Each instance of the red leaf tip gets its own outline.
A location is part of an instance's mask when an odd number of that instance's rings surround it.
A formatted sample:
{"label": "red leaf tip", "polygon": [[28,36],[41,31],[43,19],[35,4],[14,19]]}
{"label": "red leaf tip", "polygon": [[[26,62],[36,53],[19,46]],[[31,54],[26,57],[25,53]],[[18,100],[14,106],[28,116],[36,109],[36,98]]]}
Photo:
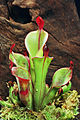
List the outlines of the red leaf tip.
{"label": "red leaf tip", "polygon": [[70,61],[70,69],[73,69],[74,64],[73,61]]}
{"label": "red leaf tip", "polygon": [[44,20],[39,16],[36,18],[36,22],[39,27],[40,30],[43,29],[44,24]]}
{"label": "red leaf tip", "polygon": [[13,62],[11,60],[10,63],[9,67],[11,70],[13,66]]}
{"label": "red leaf tip", "polygon": [[10,49],[10,53],[12,53],[12,49],[14,48],[15,44],[13,44]]}
{"label": "red leaf tip", "polygon": [[49,51],[49,49],[47,45],[46,44],[43,48],[43,52],[45,57],[48,57]]}
{"label": "red leaf tip", "polygon": [[0,100],[3,100],[1,96],[0,95]]}

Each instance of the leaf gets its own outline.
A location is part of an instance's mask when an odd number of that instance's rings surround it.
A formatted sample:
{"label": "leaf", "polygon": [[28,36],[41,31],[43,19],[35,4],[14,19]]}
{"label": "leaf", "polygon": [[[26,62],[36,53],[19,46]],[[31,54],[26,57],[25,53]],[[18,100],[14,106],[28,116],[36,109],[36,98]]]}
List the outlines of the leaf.
{"label": "leaf", "polygon": [[[34,56],[42,57],[43,55],[43,53],[42,49],[46,42],[48,37],[48,33],[45,31],[43,30],[42,29],[40,34],[40,30],[38,30],[36,31],[31,32],[26,36],[25,41],[25,45],[31,57],[36,57]],[[40,36],[40,49],[38,48],[39,42],[39,34]],[[39,55],[38,56],[38,54],[39,54]]]}
{"label": "leaf", "polygon": [[23,79],[29,79],[29,75],[28,71],[20,67],[13,67],[12,70],[12,75],[16,76],[14,77],[19,77]]}
{"label": "leaf", "polygon": [[15,53],[13,52],[9,54],[9,58],[12,62],[18,66],[20,66],[26,69],[27,71],[29,69],[29,65],[28,61],[26,57],[18,53]]}
{"label": "leaf", "polygon": [[30,62],[30,70],[31,78],[34,85],[35,79],[35,75],[34,66],[31,56],[29,56]]}
{"label": "leaf", "polygon": [[49,64],[50,66],[51,60],[54,58],[52,57],[46,57],[46,60],[45,57],[39,58],[40,57],[36,57],[32,59],[34,64],[35,77],[35,81],[34,86],[35,87],[34,90],[35,90],[34,93],[34,98],[35,106],[36,108],[34,109],[39,110],[39,108],[41,105],[42,100],[46,91],[46,87],[45,80],[48,70]]}
{"label": "leaf", "polygon": [[0,105],[5,106],[3,107],[13,108],[14,106],[14,104],[7,102],[3,100],[0,100]]}
{"label": "leaf", "polygon": [[62,87],[63,93],[64,95],[64,93],[69,91],[71,88],[71,82],[69,82],[69,85],[66,85]]}
{"label": "leaf", "polygon": [[19,90],[19,95],[20,99],[24,105],[25,105],[30,109],[32,109],[32,85],[29,75],[28,71],[20,67],[13,67],[12,70],[12,74],[16,77]]}
{"label": "leaf", "polygon": [[16,105],[21,104],[21,100],[20,102],[18,95],[15,95],[14,91],[15,89],[13,88],[16,88],[11,86],[9,89],[9,98],[11,99],[12,103]]}
{"label": "leaf", "polygon": [[48,92],[44,97],[43,101],[42,102],[41,109],[42,109],[47,105],[50,103],[52,103],[53,100],[58,90],[58,88],[54,88],[56,87],[53,88],[50,90]]}
{"label": "leaf", "polygon": [[67,68],[62,68],[56,71],[53,76],[52,83],[52,87],[60,87],[65,85],[71,80],[72,76],[72,69],[69,68],[71,67],[65,67]]}

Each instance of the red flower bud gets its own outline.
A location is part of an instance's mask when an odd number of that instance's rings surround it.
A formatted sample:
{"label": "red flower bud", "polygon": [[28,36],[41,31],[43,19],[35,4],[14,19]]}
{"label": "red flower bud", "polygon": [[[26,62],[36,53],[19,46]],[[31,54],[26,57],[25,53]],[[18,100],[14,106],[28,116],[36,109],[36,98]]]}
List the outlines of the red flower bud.
{"label": "red flower bud", "polygon": [[40,30],[43,29],[44,23],[43,19],[39,16],[36,18],[36,22],[39,27]]}

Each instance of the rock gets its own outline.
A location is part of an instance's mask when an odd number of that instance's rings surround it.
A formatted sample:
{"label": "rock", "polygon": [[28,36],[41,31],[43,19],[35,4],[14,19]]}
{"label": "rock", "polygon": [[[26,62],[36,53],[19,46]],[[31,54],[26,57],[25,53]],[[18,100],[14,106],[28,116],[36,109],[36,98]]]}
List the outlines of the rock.
{"label": "rock", "polygon": [[7,18],[7,20],[9,16],[8,11],[8,7],[5,0],[0,0],[0,18],[1,16]]}
{"label": "rock", "polygon": [[1,54],[0,59],[0,96],[3,96],[3,98],[8,95],[8,91],[6,86],[6,82],[10,81],[11,80],[15,80],[15,79],[11,74],[9,67],[9,51],[12,44],[15,43],[16,45],[14,49],[15,52],[19,52],[23,53],[24,51],[25,49],[26,51],[24,44],[24,39],[27,33],[33,30],[34,28],[34,27],[33,23],[29,23],[24,25],[25,24],[20,24],[15,22],[11,22],[5,18],[1,17],[0,18],[0,56]]}
{"label": "rock", "polygon": [[12,4],[12,5],[16,5],[21,7],[22,8],[32,8],[39,7],[38,4],[34,1],[36,0],[14,0]]}

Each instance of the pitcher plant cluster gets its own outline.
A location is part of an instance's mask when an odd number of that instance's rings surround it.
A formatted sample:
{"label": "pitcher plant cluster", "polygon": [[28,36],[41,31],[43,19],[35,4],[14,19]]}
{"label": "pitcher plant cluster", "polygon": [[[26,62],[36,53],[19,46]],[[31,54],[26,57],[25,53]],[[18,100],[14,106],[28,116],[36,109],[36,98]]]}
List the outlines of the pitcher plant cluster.
{"label": "pitcher plant cluster", "polygon": [[[39,28],[37,29],[39,30],[33,31],[28,33],[25,39],[25,46],[29,54],[29,56],[20,54],[21,53],[16,53],[12,50],[15,45],[16,44],[13,44],[10,50],[9,58],[10,60],[10,66],[12,74],[12,75],[16,77],[16,82],[17,80],[19,98],[20,100],[28,109],[36,111],[42,110],[45,106],[53,102],[54,99],[57,92],[60,94],[61,93],[63,93],[69,91],[71,87],[71,81],[70,81],[72,77],[73,66],[73,62],[71,61],[70,60],[70,65],[69,67],[65,67],[57,70],[53,75],[52,80],[52,84],[51,82],[50,88],[46,83],[46,77],[48,70],[50,64],[53,59],[53,57],[49,57],[48,55],[49,53],[49,49],[46,45],[46,43],[48,38],[48,34],[44,29],[43,31],[44,22],[43,20],[39,15],[36,20],[36,22]],[[15,65],[13,68],[13,64]]]}

